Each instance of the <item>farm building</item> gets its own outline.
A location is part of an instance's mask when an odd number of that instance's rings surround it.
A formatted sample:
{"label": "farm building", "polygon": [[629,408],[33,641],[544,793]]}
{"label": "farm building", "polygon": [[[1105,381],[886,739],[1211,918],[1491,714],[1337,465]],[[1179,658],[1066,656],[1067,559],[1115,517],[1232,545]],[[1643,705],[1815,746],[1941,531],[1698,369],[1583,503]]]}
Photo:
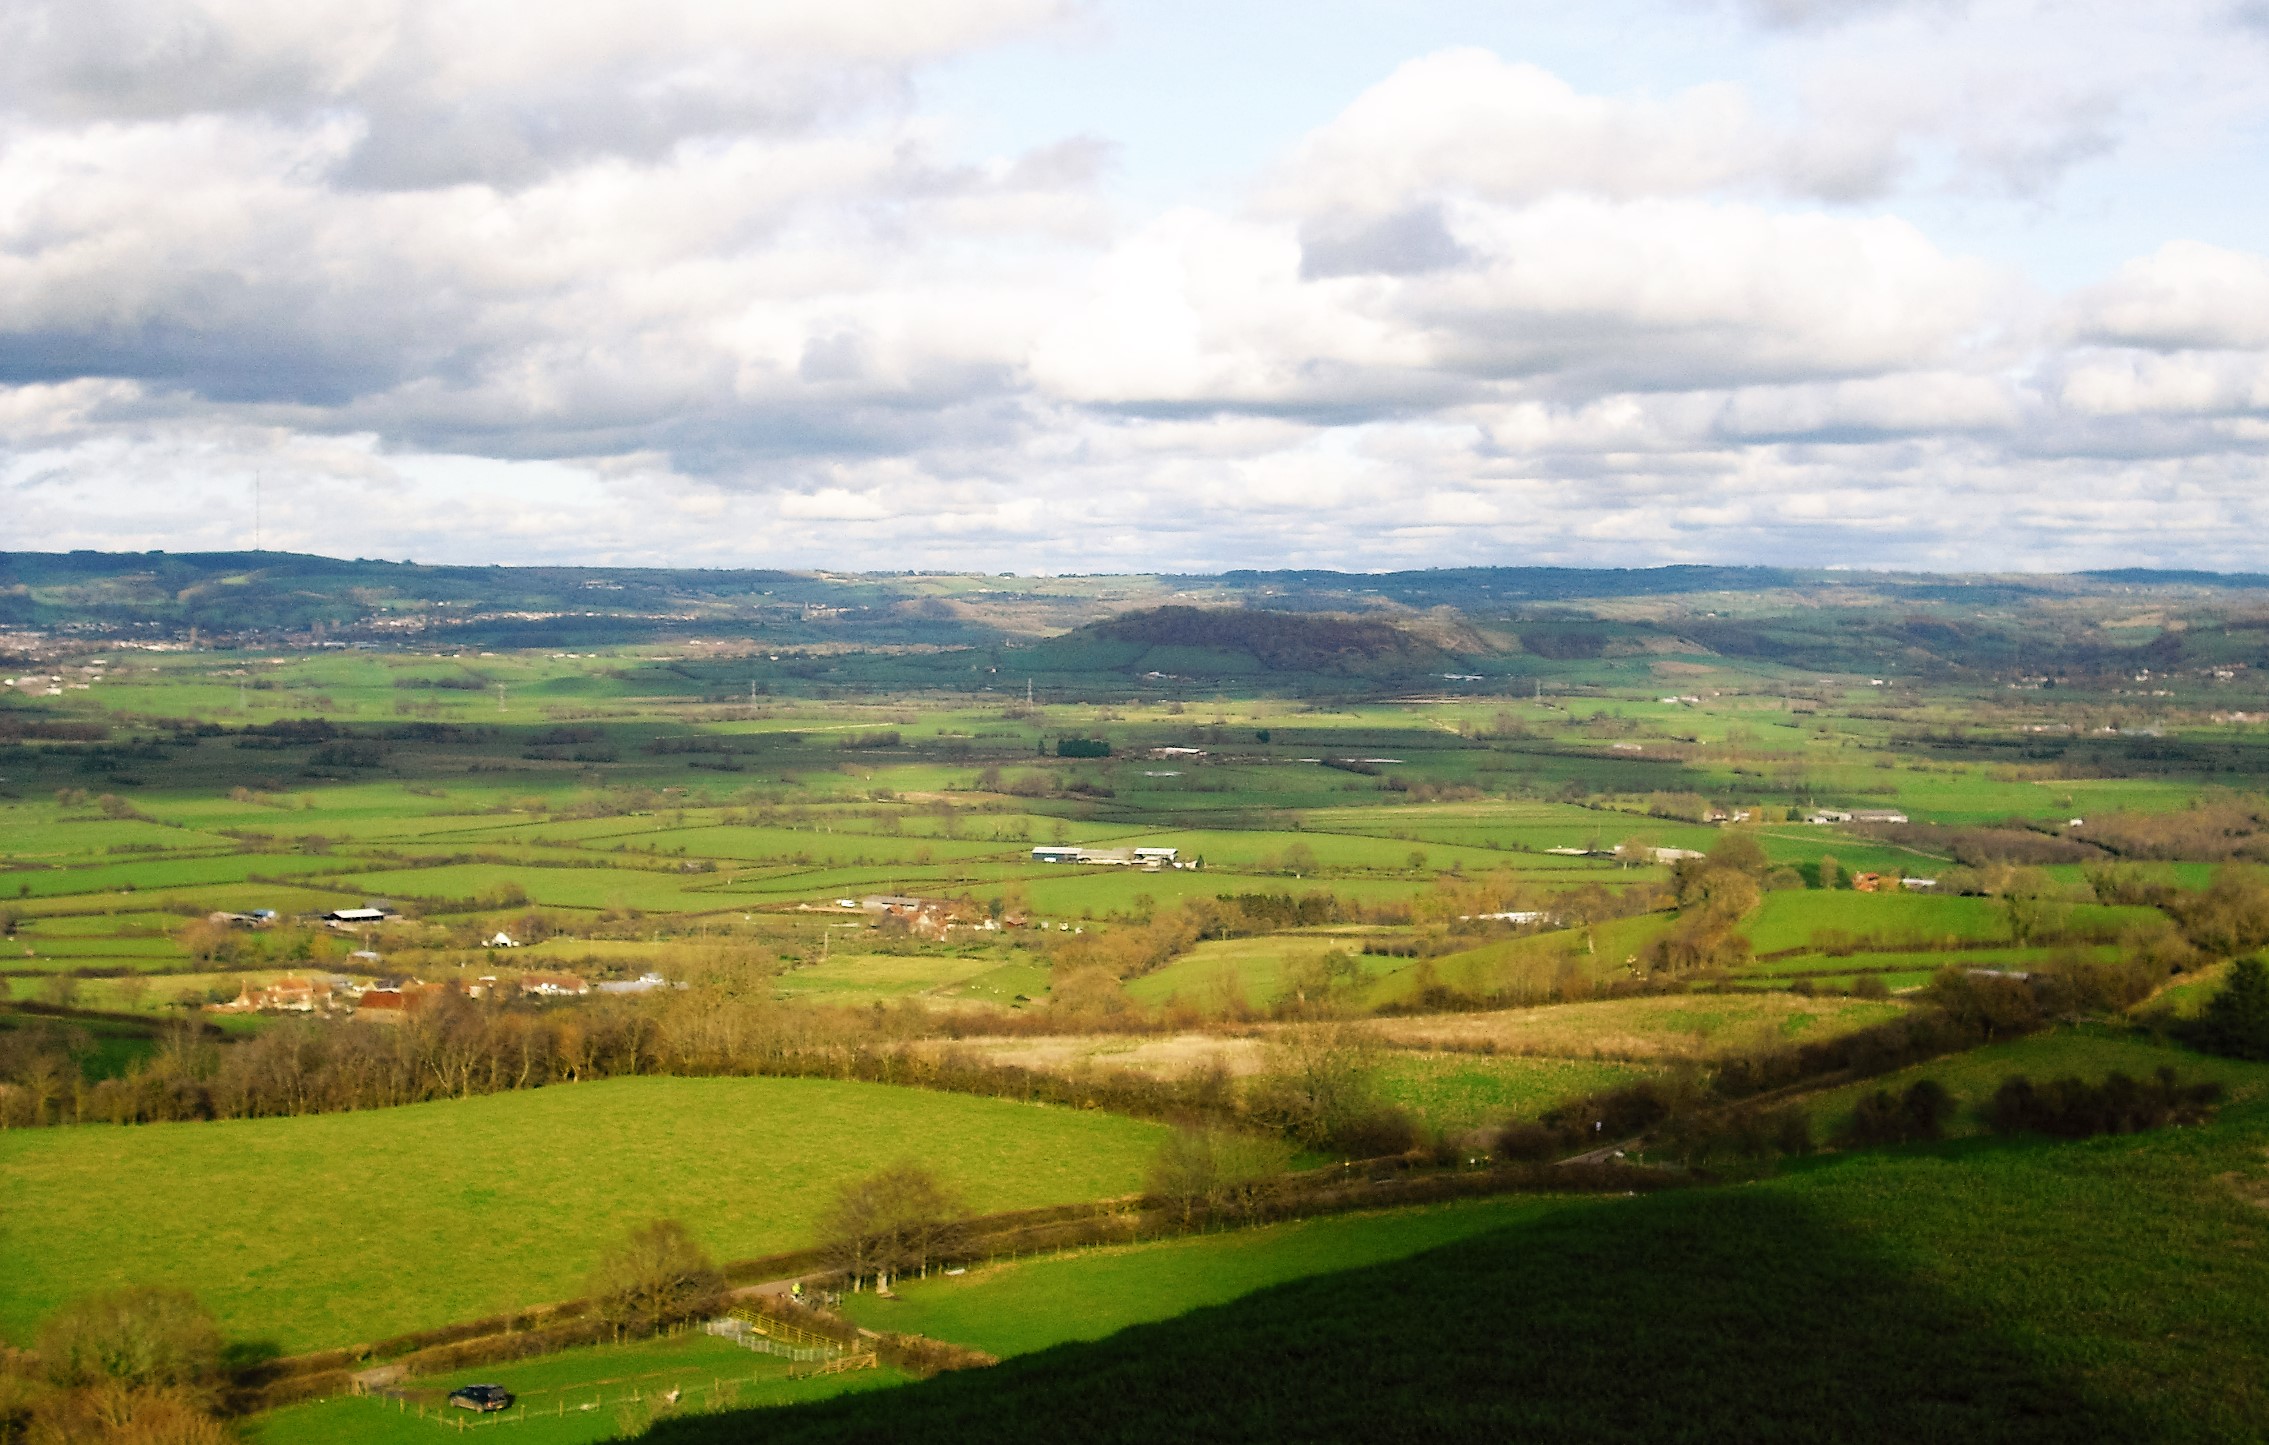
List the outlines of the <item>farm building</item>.
{"label": "farm building", "polygon": [[208,922],[240,927],[257,928],[273,925],[279,916],[274,909],[255,909],[244,912],[215,911],[207,915]]}
{"label": "farm building", "polygon": [[543,997],[578,997],[590,993],[590,983],[578,976],[566,973],[527,973],[520,976],[519,985],[523,992]]}
{"label": "farm building", "polygon": [[399,1023],[407,1013],[415,1012],[436,996],[450,991],[449,984],[425,983],[413,979],[388,987],[376,986],[363,990],[352,1018],[381,1023]]}
{"label": "farm building", "polygon": [[596,985],[597,992],[613,994],[641,994],[671,987],[670,982],[660,973],[650,971],[633,980],[623,981],[602,981]]}
{"label": "farm building", "polygon": [[262,988],[246,983],[237,999],[229,1003],[207,1006],[213,1012],[240,1013],[279,1011],[308,1013],[331,1009],[336,1003],[334,981],[327,976],[318,975],[311,977],[284,976],[273,980]]}
{"label": "farm building", "polygon": [[1633,857],[1654,863],[1667,864],[1689,859],[1698,859],[1705,856],[1701,851],[1668,847],[1641,846],[1626,852],[1626,847],[1620,844],[1614,851],[1614,856],[1623,857],[1628,861]]}
{"label": "farm building", "polygon": [[1155,870],[1167,867],[1181,868],[1186,866],[1179,861],[1179,849],[1171,847],[1129,847],[1100,848],[1065,846],[1039,846],[1031,850],[1031,861],[1050,863],[1074,863],[1096,866],[1142,867]]}

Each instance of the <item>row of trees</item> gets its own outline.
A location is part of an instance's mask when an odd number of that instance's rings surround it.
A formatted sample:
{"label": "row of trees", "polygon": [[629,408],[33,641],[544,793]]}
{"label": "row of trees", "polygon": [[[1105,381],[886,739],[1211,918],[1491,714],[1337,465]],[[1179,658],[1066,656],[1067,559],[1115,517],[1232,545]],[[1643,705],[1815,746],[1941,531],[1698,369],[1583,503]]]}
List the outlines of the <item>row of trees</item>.
{"label": "row of trees", "polygon": [[61,1030],[0,1030],[0,1126],[262,1117],[384,1107],[625,1075],[781,1075],[857,1079],[1163,1117],[1192,1117],[1237,1122],[1357,1154],[1387,1153],[1410,1125],[1378,1102],[1378,1049],[1358,1030],[1336,1025],[1284,1033],[1269,1071],[1240,1083],[1218,1067],[1164,1080],[1118,1071],[1066,1076],[1000,1064],[940,1041],[903,1036],[930,1019],[900,1020],[896,1012],[813,1008],[698,988],[657,998],[611,1000],[573,1009],[522,1009],[442,994],[395,1026],[284,1019],[247,1040],[224,1044],[190,1025],[177,1026],[124,1075],[89,1084],[82,1079]]}

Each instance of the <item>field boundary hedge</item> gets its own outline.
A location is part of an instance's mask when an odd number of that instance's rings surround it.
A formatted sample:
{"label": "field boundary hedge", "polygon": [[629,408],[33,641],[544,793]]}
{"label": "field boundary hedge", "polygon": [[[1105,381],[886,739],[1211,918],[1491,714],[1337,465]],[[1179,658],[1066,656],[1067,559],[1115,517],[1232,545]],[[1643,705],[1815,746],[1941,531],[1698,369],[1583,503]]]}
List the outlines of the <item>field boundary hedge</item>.
{"label": "field boundary hedge", "polygon": [[[959,1241],[936,1261],[964,1265],[1077,1248],[1151,1241],[1285,1220],[1519,1193],[1621,1193],[1677,1187],[1689,1179],[1661,1168],[1619,1163],[1501,1164],[1482,1168],[1420,1169],[1401,1156],[1329,1166],[1288,1177],[1260,1209],[1252,1213],[1201,1210],[1188,1214],[1148,1195],[1006,1212],[963,1220]],[[357,1373],[386,1365],[413,1376],[526,1358],[617,1338],[588,1299],[575,1299],[335,1349],[273,1359],[238,1373],[229,1395],[232,1413],[247,1414],[348,1392]],[[728,1262],[720,1269],[728,1283],[742,1288],[792,1278],[832,1281],[842,1274],[825,1248],[817,1247]],[[976,1352],[917,1336],[870,1340],[891,1364],[917,1374],[974,1366]]]}

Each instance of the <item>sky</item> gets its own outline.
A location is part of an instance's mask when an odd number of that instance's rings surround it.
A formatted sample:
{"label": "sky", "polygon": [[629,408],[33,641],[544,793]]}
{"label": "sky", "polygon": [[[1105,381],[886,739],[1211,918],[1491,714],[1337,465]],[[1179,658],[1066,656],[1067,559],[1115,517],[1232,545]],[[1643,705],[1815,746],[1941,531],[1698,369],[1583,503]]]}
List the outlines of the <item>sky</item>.
{"label": "sky", "polygon": [[278,549],[435,562],[1077,572],[1699,562],[1978,572],[2144,566],[2269,570],[2269,0],[983,0],[0,0],[0,550]]}

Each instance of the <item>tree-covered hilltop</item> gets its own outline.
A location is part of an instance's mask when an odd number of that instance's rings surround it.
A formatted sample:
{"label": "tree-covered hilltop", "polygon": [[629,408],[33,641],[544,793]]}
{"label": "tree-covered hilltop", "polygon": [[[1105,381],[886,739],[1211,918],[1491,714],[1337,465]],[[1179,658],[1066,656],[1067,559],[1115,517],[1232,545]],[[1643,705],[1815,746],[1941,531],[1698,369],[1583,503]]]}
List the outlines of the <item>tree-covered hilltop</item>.
{"label": "tree-covered hilltop", "polygon": [[[1369,574],[1303,571],[1065,577],[676,568],[445,566],[269,552],[194,553],[0,553],[0,627],[69,638],[282,646],[369,641],[395,647],[601,647],[677,638],[869,656],[843,676],[848,685],[967,687],[972,658],[920,661],[921,653],[980,653],[977,670],[1134,682],[1151,673],[1212,682],[1313,677],[1318,690],[1405,686],[1433,677],[1527,678],[1605,661],[1696,654],[1768,669],[2047,686],[2269,667],[2269,579],[2192,573],[1952,576],[1719,567],[1633,569],[1471,568]],[[900,658],[867,676],[884,653]]]}

